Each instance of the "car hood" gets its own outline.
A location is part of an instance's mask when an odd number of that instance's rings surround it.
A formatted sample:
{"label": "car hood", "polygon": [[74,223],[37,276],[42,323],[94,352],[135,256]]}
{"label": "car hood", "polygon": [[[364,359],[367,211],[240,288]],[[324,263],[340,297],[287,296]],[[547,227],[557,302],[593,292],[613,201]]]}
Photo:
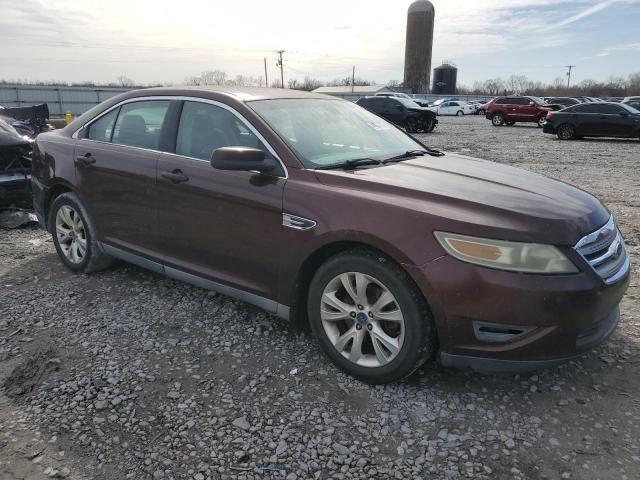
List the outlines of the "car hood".
{"label": "car hood", "polygon": [[349,189],[353,195],[368,196],[373,200],[397,205],[401,210],[418,211],[430,216],[435,228],[463,234],[481,235],[493,238],[573,246],[581,237],[605,224],[610,214],[596,198],[584,191],[564,183],[520,169],[456,154],[447,154],[441,157],[420,157],[380,167],[345,171],[339,170],[317,171],[318,179],[327,186]]}

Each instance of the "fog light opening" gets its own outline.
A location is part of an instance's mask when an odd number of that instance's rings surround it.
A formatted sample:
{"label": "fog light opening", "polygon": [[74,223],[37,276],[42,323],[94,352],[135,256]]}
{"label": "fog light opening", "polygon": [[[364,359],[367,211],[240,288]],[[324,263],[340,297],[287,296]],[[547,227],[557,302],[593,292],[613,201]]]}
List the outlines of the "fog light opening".
{"label": "fog light opening", "polygon": [[496,324],[481,322],[473,322],[474,330],[476,338],[481,341],[495,343],[505,343],[511,341],[517,337],[527,333],[533,329],[533,327],[507,325],[501,324]]}

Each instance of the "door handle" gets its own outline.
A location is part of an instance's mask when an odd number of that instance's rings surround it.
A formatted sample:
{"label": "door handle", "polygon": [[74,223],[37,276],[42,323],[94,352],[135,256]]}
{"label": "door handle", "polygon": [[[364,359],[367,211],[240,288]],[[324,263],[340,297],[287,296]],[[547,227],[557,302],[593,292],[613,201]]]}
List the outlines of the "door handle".
{"label": "door handle", "polygon": [[86,153],[88,154],[76,156],[76,162],[75,160],[76,165],[81,165],[88,166],[96,163],[96,159],[90,154],[92,153]]}
{"label": "door handle", "polygon": [[186,182],[190,179],[181,171],[177,169],[171,172],[165,171],[161,171],[161,177],[165,178],[175,184]]}

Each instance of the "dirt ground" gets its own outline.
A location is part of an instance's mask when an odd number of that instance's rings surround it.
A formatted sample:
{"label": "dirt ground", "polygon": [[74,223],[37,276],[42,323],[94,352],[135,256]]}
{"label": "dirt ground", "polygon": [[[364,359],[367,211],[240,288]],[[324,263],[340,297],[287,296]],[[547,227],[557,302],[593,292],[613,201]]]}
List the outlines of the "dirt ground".
{"label": "dirt ground", "polygon": [[[429,363],[405,383],[371,388],[342,374],[331,365],[308,334],[245,304],[122,263],[93,276],[73,275],[58,261],[49,234],[33,226],[0,233],[0,480],[57,478],[84,479],[349,479],[640,479],[640,321],[638,268],[634,267],[631,285],[623,301],[620,326],[609,342],[578,360],[550,370],[524,375],[493,376],[445,369]],[[420,138],[435,148],[506,163],[568,182],[593,193],[611,209],[626,240],[633,264],[640,264],[640,142],[636,140],[590,140],[562,142],[531,125],[495,128],[481,117],[442,118],[435,132]]]}

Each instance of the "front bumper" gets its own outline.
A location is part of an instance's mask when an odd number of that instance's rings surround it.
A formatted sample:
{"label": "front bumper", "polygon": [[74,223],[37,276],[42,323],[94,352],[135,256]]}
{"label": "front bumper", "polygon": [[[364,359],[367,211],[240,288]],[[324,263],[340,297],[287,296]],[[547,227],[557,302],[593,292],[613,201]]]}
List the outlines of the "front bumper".
{"label": "front bumper", "polygon": [[606,317],[595,325],[578,336],[576,343],[577,348],[575,354],[566,356],[528,360],[518,360],[450,354],[445,352],[439,352],[439,361],[444,366],[465,369],[471,369],[479,372],[490,373],[509,373],[533,371],[553,367],[579,357],[593,348],[605,342],[613,333],[617,326],[619,318],[619,307],[616,306]]}
{"label": "front bumper", "polygon": [[[608,285],[593,271],[587,268],[574,275],[544,276],[500,271],[464,263],[449,256],[443,256],[421,267],[410,267],[409,271],[423,292],[431,307],[438,334],[441,363],[447,366],[467,367],[485,371],[507,371],[530,370],[555,365],[577,356],[604,342],[616,328],[619,314],[618,306],[629,284],[629,269],[621,275],[616,283]],[[503,326],[511,332],[521,332],[510,336],[489,334],[484,337],[478,333],[478,325]]]}
{"label": "front bumper", "polygon": [[548,121],[544,123],[543,128],[543,132],[546,133],[552,134],[556,134],[556,130],[555,126],[550,123]]}

